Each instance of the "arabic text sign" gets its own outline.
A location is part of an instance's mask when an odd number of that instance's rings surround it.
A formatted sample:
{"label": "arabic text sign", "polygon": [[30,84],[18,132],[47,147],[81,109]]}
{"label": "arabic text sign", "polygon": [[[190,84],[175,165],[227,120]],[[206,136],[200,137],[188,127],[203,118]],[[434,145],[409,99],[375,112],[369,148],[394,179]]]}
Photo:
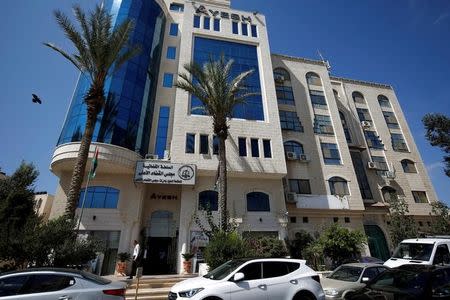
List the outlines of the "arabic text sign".
{"label": "arabic text sign", "polygon": [[135,175],[135,182],[149,183],[160,184],[172,184],[195,185],[196,166],[188,164],[178,164],[166,162],[156,161],[137,161]]}

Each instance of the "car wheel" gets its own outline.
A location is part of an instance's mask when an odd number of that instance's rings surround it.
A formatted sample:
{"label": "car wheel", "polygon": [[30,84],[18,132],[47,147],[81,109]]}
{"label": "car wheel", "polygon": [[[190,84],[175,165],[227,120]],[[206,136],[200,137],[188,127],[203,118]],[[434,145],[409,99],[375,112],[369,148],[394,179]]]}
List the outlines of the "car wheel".
{"label": "car wheel", "polygon": [[307,291],[300,291],[294,296],[293,300],[316,300],[316,297],[311,293]]}
{"label": "car wheel", "polygon": [[202,299],[204,300],[223,300],[221,298],[217,297],[208,297],[206,298]]}
{"label": "car wheel", "polygon": [[353,296],[357,293],[350,291],[348,292],[343,295],[343,299],[348,300],[346,299],[351,299],[352,297]]}

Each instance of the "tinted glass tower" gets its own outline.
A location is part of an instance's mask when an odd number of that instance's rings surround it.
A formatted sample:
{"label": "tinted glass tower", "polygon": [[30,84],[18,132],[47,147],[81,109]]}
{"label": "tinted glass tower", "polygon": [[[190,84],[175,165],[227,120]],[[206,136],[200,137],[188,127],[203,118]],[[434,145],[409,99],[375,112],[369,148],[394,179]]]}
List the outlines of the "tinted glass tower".
{"label": "tinted glass tower", "polygon": [[[113,16],[114,27],[120,24],[127,18],[134,20],[135,27],[130,37],[130,44],[138,44],[141,48],[141,53],[127,62],[106,81],[105,88],[106,103],[103,110],[98,116],[92,141],[117,145],[145,155],[148,147],[156,92],[156,85],[158,76],[164,31],[166,18],[160,6],[153,0],[106,0],[104,4]],[[87,111],[83,98],[88,90],[90,83],[88,78],[81,74],[57,145],[73,142],[79,142],[84,131]]]}

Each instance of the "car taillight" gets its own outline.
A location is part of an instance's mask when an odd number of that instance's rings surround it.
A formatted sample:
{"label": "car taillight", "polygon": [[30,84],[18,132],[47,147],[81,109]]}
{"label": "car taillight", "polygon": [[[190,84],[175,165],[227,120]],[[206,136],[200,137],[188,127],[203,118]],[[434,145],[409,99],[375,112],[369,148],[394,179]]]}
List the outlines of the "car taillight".
{"label": "car taillight", "polygon": [[126,289],[111,289],[107,290],[103,290],[103,293],[107,295],[120,296],[125,296],[125,293]]}
{"label": "car taillight", "polygon": [[319,275],[315,275],[310,277],[312,278],[312,279],[316,281],[320,284],[320,279]]}

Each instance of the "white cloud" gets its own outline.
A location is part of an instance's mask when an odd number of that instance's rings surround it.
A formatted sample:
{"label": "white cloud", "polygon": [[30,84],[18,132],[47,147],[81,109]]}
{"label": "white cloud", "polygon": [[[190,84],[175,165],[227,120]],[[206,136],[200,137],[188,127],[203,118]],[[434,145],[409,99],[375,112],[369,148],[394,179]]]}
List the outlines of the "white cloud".
{"label": "white cloud", "polygon": [[442,169],[443,168],[444,168],[443,162],[433,162],[435,163],[427,164],[426,167],[427,171],[430,172],[431,172],[437,169],[438,168]]}
{"label": "white cloud", "polygon": [[449,12],[445,12],[445,13],[440,14],[437,19],[433,22],[433,25],[436,25],[444,20],[450,16],[450,13]]}

